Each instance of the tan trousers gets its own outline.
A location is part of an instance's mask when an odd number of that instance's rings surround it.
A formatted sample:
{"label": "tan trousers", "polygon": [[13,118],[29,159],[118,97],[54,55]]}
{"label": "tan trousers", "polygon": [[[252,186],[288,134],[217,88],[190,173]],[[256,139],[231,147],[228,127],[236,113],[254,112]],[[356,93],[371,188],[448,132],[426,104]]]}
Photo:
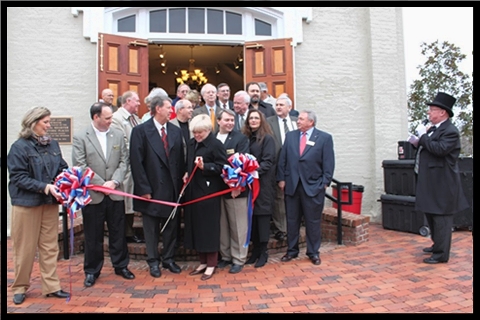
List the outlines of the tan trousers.
{"label": "tan trousers", "polygon": [[280,188],[277,183],[275,187],[276,189],[276,196],[274,206],[274,210],[272,215],[272,219],[274,223],[275,228],[279,231],[286,233],[286,214],[284,196],[284,191],[280,189]]}
{"label": "tan trousers", "polygon": [[59,207],[56,203],[55,205],[45,205],[34,207],[12,206],[11,235],[13,247],[14,270],[15,278],[12,287],[13,294],[25,293],[30,288],[30,279],[37,250],[38,248],[40,270],[42,287],[42,294],[46,294],[55,292],[61,289],[60,282],[57,272],[57,260],[59,251],[58,242]]}
{"label": "tan trousers", "polygon": [[248,252],[248,246],[244,248],[248,230],[248,211],[247,197],[232,199],[226,199],[222,196],[221,203],[220,228],[220,253],[223,260],[231,261],[235,264],[244,265]]}

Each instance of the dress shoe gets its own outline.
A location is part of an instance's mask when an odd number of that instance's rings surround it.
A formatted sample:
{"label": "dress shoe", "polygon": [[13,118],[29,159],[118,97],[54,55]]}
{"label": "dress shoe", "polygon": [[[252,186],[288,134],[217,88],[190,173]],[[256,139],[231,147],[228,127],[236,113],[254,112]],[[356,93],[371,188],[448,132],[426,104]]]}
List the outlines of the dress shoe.
{"label": "dress shoe", "polygon": [[115,268],[115,274],[117,275],[121,275],[123,278],[128,279],[130,280],[135,278],[135,275],[131,272],[126,267],[124,268]]}
{"label": "dress shoe", "polygon": [[281,259],[282,262],[287,262],[297,257],[299,255],[292,256],[294,255],[285,254]]}
{"label": "dress shoe", "polygon": [[275,239],[279,241],[283,241],[286,240],[286,233],[282,232],[283,231],[278,231],[274,236]]}
{"label": "dress shoe", "polygon": [[428,253],[432,253],[433,251],[433,247],[425,247],[427,248],[423,248],[423,252]]}
{"label": "dress shoe", "polygon": [[266,252],[262,252],[259,257],[257,261],[254,266],[255,268],[259,268],[264,266],[268,260],[268,253]]}
{"label": "dress shoe", "polygon": [[151,266],[150,269],[150,275],[155,278],[159,278],[161,276],[161,272],[158,266]]}
{"label": "dress shoe", "polygon": [[90,287],[94,285],[95,283],[95,281],[97,277],[96,277],[92,274],[86,274],[86,277],[84,281],[84,286],[86,287]]}
{"label": "dress shoe", "polygon": [[58,291],[50,293],[49,293],[45,296],[49,297],[66,298],[70,297],[70,295],[69,293],[62,290],[58,290]]}
{"label": "dress shoe", "polygon": [[190,272],[189,275],[196,275],[201,274],[206,270],[206,266],[205,268],[198,270],[196,269]]}
{"label": "dress shoe", "polygon": [[165,268],[169,270],[173,273],[177,273],[177,274],[181,272],[181,268],[174,262],[169,262],[171,263],[166,263],[162,264],[163,268]]}
{"label": "dress shoe", "polygon": [[252,253],[250,257],[245,263],[246,264],[252,264],[256,262],[259,257],[261,252],[259,247],[254,247],[252,251]]}
{"label": "dress shoe", "polygon": [[231,269],[230,267],[229,273],[235,274],[240,272],[243,268],[243,265],[233,264],[232,263]]}
{"label": "dress shoe", "polygon": [[314,265],[319,265],[321,264],[321,260],[320,258],[316,256],[312,256],[311,258],[310,256],[310,259]]}
{"label": "dress shoe", "polygon": [[205,273],[201,276],[201,280],[205,280],[204,281],[209,279],[212,278],[214,273],[215,273],[215,268],[211,274],[205,274]]}
{"label": "dress shoe", "polygon": [[426,258],[422,261],[425,263],[430,264],[445,263],[448,261],[443,261],[437,260],[433,258],[429,257],[431,258]]}
{"label": "dress shoe", "polygon": [[217,267],[222,269],[226,267],[228,265],[232,264],[232,261],[222,260],[219,263],[218,261]]}
{"label": "dress shoe", "polygon": [[22,304],[24,301],[26,296],[25,293],[21,293],[17,294],[14,294],[13,300],[14,304]]}

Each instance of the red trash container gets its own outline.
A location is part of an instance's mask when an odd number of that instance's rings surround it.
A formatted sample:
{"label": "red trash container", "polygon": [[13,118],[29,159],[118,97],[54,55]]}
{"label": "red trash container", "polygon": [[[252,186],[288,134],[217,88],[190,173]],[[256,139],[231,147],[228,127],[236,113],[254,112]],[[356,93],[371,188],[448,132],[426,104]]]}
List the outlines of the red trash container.
{"label": "red trash container", "polygon": [[[352,205],[342,205],[342,211],[347,211],[356,214],[360,214],[362,205],[362,197],[364,189],[363,185],[356,185],[352,184]],[[341,192],[341,198],[340,198],[342,202],[348,202],[348,187],[343,185]],[[333,196],[338,199],[337,185],[332,185]],[[337,202],[333,202],[333,208],[338,208]]]}

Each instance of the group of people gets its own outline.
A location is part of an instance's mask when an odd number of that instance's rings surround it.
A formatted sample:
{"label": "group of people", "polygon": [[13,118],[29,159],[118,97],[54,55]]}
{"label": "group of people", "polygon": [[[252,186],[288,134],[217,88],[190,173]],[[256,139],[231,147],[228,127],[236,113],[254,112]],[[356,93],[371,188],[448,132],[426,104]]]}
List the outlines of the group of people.
{"label": "group of people", "polygon": [[[73,136],[72,166],[91,169],[94,173],[91,183],[109,190],[102,192],[90,190],[91,202],[82,209],[85,239],[84,271],[86,288],[93,286],[101,273],[104,261],[103,244],[106,221],[108,232],[109,254],[115,274],[127,279],[134,279],[135,275],[128,269],[129,259],[127,242],[145,241],[150,276],[161,277],[160,265],[174,274],[182,271],[173,258],[178,247],[181,216],[184,220],[183,247],[197,251],[200,263],[189,275],[200,275],[203,280],[211,279],[217,268],[230,267],[229,273],[239,273],[247,263],[262,268],[268,261],[267,247],[271,231],[271,221],[276,226],[275,238],[287,241],[287,251],[280,261],[287,262],[299,256],[300,227],[303,221],[306,231],[306,254],[314,265],[320,265],[321,221],[326,190],[332,181],[335,164],[333,140],[330,134],[316,128],[317,118],[313,111],[303,110],[295,117],[292,113],[292,102],[286,94],[279,95],[274,106],[261,99],[262,85],[252,81],[234,95],[231,102],[229,84],[205,84],[200,91],[204,104],[197,108],[198,97],[193,101],[186,98],[190,92],[181,84],[177,91],[177,99],[172,100],[162,88],[154,88],[145,99],[150,115],[144,119],[138,118],[139,96],[135,91],[126,91],[121,97],[121,107],[114,112],[110,103],[104,100],[96,102],[90,107],[91,124]],[[44,107],[33,107],[24,116],[19,138],[12,146],[7,157],[7,163],[10,174],[9,189],[12,205],[12,232],[15,278],[12,285],[14,304],[22,304],[28,291],[35,252],[38,248],[43,294],[63,298],[70,295],[61,289],[56,267],[58,252],[57,240],[59,191],[53,182],[58,174],[68,167],[57,142],[49,137],[50,111]],[[451,236],[444,234],[452,220],[438,217],[464,209],[462,196],[455,197],[456,205],[436,201],[444,194],[431,193],[423,180],[432,179],[424,173],[435,169],[435,177],[442,177],[442,168],[448,169],[449,190],[456,190],[459,184],[457,163],[459,144],[459,131],[450,123],[452,101],[435,99],[430,108],[430,120],[439,127],[435,135],[423,134],[417,144],[423,147],[418,185],[427,200],[417,200],[417,208],[427,213],[434,245],[426,250],[433,255],[426,263],[447,262]],[[258,163],[257,176],[260,187],[254,203],[251,225],[248,216],[249,188],[229,188],[221,176],[229,157],[237,153],[254,155]],[[138,240],[131,227],[135,211],[142,214],[144,239]],[[114,190],[127,192],[144,199],[125,197]],[[171,205],[202,198],[206,199],[177,207]],[[248,237],[250,233],[252,250],[250,257]],[[160,234],[163,246],[159,253]],[[434,169],[428,161],[438,164]],[[215,193],[221,196],[207,197]]]}

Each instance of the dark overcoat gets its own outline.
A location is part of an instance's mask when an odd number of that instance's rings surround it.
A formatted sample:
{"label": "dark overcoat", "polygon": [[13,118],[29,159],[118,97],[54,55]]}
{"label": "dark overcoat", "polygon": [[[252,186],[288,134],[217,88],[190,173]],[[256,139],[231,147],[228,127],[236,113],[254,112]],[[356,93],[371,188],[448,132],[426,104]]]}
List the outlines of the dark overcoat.
{"label": "dark overcoat", "polygon": [[422,146],[422,151],[420,152],[418,176],[416,186],[416,193],[415,210],[428,213],[445,215],[454,214],[470,207],[464,194],[461,181],[458,164],[458,158],[461,148],[459,132],[450,119],[446,119],[429,137],[426,133],[420,138],[418,146]]}
{"label": "dark overcoat", "polygon": [[[203,171],[197,167],[186,189],[185,200],[188,201],[201,198],[207,195],[215,193],[225,189],[225,183],[221,176],[223,165],[228,164],[225,149],[222,142],[215,137],[211,132],[203,141],[199,143],[194,139],[190,139],[187,148],[187,163],[189,178],[192,173],[195,166],[195,159],[199,156],[203,157],[204,167]],[[184,244],[186,248],[195,250],[198,252],[214,252],[219,251],[220,243],[220,206],[221,196],[217,196],[185,206],[184,214]]]}
{"label": "dark overcoat", "polygon": [[276,191],[273,187],[275,178],[276,145],[275,138],[271,135],[267,134],[260,144],[258,141],[254,131],[250,139],[250,153],[256,157],[259,167],[257,171],[259,175],[260,191],[254,205],[253,215],[271,215],[273,210],[273,205],[276,193]]}
{"label": "dark overcoat", "polygon": [[[153,199],[171,202],[176,202],[183,184],[182,178],[186,171],[184,159],[183,137],[181,129],[171,123],[167,122],[168,157],[165,152],[160,133],[154,123],[153,117],[132,129],[130,141],[130,163],[132,175],[134,183],[134,195],[141,196],[147,194],[151,194]],[[152,216],[165,218],[169,216],[173,208],[172,206],[155,203],[137,199],[133,199],[134,210]]]}

